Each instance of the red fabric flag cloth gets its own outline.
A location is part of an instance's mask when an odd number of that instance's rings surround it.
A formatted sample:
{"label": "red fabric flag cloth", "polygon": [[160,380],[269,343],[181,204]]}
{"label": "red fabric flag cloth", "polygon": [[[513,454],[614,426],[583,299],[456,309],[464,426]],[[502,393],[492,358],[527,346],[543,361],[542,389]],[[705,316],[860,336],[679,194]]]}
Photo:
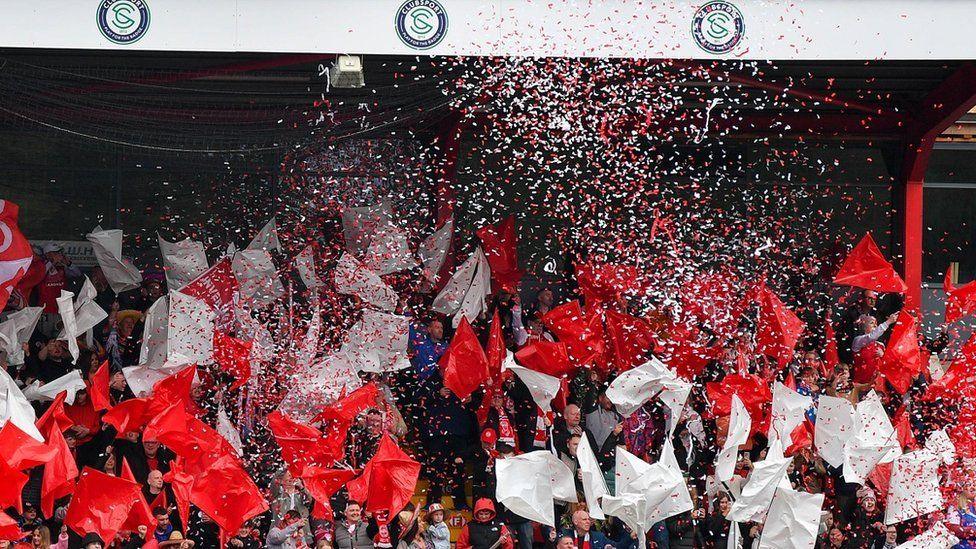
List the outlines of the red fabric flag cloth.
{"label": "red fabric flag cloth", "polygon": [[66,392],[60,392],[54,399],[46,411],[34,424],[41,433],[46,432],[49,426],[53,424],[57,425],[60,431],[63,432],[74,426],[74,422],[67,414],[64,408],[64,404],[66,397]]}
{"label": "red fabric flag cloth", "polygon": [[698,330],[694,328],[689,328],[682,324],[675,323],[668,329],[669,339],[665,340],[663,345],[662,354],[666,363],[673,368],[678,375],[687,380],[692,380],[700,374],[709,363],[720,358],[724,352],[720,344],[708,348],[703,344]]}
{"label": "red fabric flag cloth", "polygon": [[327,406],[312,421],[336,421],[342,423],[352,422],[362,412],[371,408],[376,408],[379,391],[376,385],[371,382],[358,388],[351,393]]}
{"label": "red fabric flag cloth", "polygon": [[825,334],[826,342],[824,354],[824,361],[821,375],[826,378],[831,377],[835,368],[840,362],[838,352],[836,336],[829,317],[825,319]]}
{"label": "red fabric flag cloth", "polygon": [[737,394],[748,412],[752,420],[752,428],[751,433],[759,432],[768,421],[766,410],[773,399],[769,385],[759,376],[752,374],[732,374],[726,376],[721,382],[707,382],[706,387],[706,392],[708,399],[712,404],[711,413],[713,417],[723,417],[731,414],[731,398],[733,394]]}
{"label": "red fabric flag cloth", "polygon": [[224,533],[234,534],[244,522],[268,510],[269,506],[257,487],[235,457],[230,455],[224,455],[211,464],[207,470],[197,476],[193,484],[190,501],[214,521]]}
{"label": "red fabric flag cloth", "polygon": [[884,293],[906,293],[907,285],[881,253],[870,233],[867,233],[849,254],[834,278],[833,284],[852,286]]}
{"label": "red fabric flag cloth", "polygon": [[316,503],[326,506],[330,505],[330,498],[341,488],[356,476],[356,471],[349,469],[334,469],[315,466],[307,466],[302,473],[301,478],[306,489]]}
{"label": "red fabric flag cloth", "polygon": [[111,408],[108,412],[103,415],[102,420],[104,423],[114,426],[120,436],[127,432],[139,432],[152,417],[147,412],[149,399],[145,398],[134,398],[123,401]]}
{"label": "red fabric flag cloth", "polygon": [[976,345],[976,331],[963,346],[942,377],[928,386],[923,396],[923,400],[931,402],[941,398],[949,400],[954,402],[968,395],[976,398]]}
{"label": "red fabric flag cloth", "polygon": [[187,412],[182,402],[176,402],[147,424],[143,434],[143,440],[158,441],[187,460],[186,464],[191,472],[203,469],[213,460],[225,454],[231,454],[235,452],[226,440],[213,428]]}
{"label": "red fabric flag cloth", "polygon": [[893,462],[877,464],[873,470],[868,474],[867,479],[874,487],[878,501],[887,501],[888,494],[890,486],[890,479],[893,467]]}
{"label": "red fabric flag cloth", "polygon": [[721,339],[730,338],[734,333],[741,318],[742,310],[741,302],[738,298],[739,281],[735,275],[726,270],[694,277],[681,286],[680,293],[682,317],[685,324],[691,326],[705,326]]}
{"label": "red fabric flag cloth", "polygon": [[654,349],[656,336],[650,323],[644,319],[612,310],[607,310],[605,315],[606,325],[606,333],[612,355],[612,362],[619,373],[638,366],[647,360],[648,353]]}
{"label": "red fabric flag cloth", "polygon": [[878,367],[889,383],[901,394],[906,393],[915,377],[922,371],[923,366],[919,349],[919,341],[914,317],[903,309],[899,314]]}
{"label": "red fabric flag cloth", "polygon": [[89,398],[93,408],[96,412],[111,409],[109,382],[110,384],[109,361],[105,360],[91,377],[89,387]]}
{"label": "red fabric flag cloth", "polygon": [[[489,380],[494,383],[500,380],[503,364],[507,355],[507,348],[506,348],[500,319],[497,308],[493,315],[488,338],[487,347],[485,351],[488,366]],[[466,322],[466,318],[462,317],[462,322]]]}
{"label": "red fabric flag cloth", "polygon": [[268,415],[268,426],[281,450],[282,458],[293,476],[301,476],[305,468],[309,466],[330,466],[343,457],[341,449],[327,443],[322,433],[314,427],[297,422],[279,411],[275,411]]}
{"label": "red fabric flag cloth", "polygon": [[571,376],[575,369],[569,358],[568,352],[565,344],[560,342],[552,342],[545,340],[537,340],[527,344],[514,353],[518,363],[532,370],[555,377]]}
{"label": "red fabric flag cloth", "polygon": [[638,272],[634,266],[607,264],[591,264],[575,264],[575,272],[581,295],[583,296],[585,305],[589,308],[602,302],[613,302],[623,293],[639,289]]}
{"label": "red fabric flag cloth", "polygon": [[215,329],[213,339],[213,354],[214,360],[221,369],[233,376],[234,382],[229,389],[234,390],[242,386],[250,379],[251,371],[250,356],[253,342],[235,338]]}
{"label": "red fabric flag cloth", "polygon": [[174,494],[175,502],[181,521],[184,526],[188,524],[190,500],[193,486],[195,478],[184,470],[183,458],[178,457],[170,463],[170,471],[164,475],[164,481],[169,483]]}
{"label": "red fabric flag cloth", "polygon": [[388,511],[387,517],[395,517],[404,507],[413,495],[420,472],[420,464],[412,459],[400,449],[389,435],[384,435],[374,456],[365,467],[362,475],[346,484],[351,500],[366,503],[366,510],[371,512]]}
{"label": "red fabric flag cloth", "polygon": [[892,421],[898,440],[904,452],[908,452],[917,449],[918,445],[911,425],[908,411],[906,405],[903,404],[896,412]]}
{"label": "red fabric flag cloth", "polygon": [[795,346],[806,326],[777,296],[763,284],[758,290],[759,311],[757,320],[756,351],[764,355],[776,358],[778,366],[782,368],[792,360]]}
{"label": "red fabric flag cloth", "polygon": [[0,199],[0,310],[5,307],[12,292],[19,281],[24,277],[31,265],[34,254],[29,241],[21,232],[18,225],[19,207],[12,202]]}
{"label": "red fabric flag cloth", "polygon": [[785,450],[784,455],[789,456],[798,453],[801,449],[808,448],[812,448],[814,439],[815,425],[807,418],[791,432],[791,445]]}
{"label": "red fabric flag cloth", "polygon": [[18,522],[4,512],[0,510],[0,540],[11,541],[19,541],[31,533],[21,531]]}
{"label": "red fabric flag cloth", "polygon": [[514,216],[510,216],[497,225],[487,225],[477,230],[476,234],[482,242],[482,249],[489,264],[493,286],[497,292],[500,288],[513,294],[517,289],[518,284],[524,273],[518,268],[517,241]]}
{"label": "red fabric flag cloth", "polygon": [[570,358],[575,366],[581,367],[593,364],[604,364],[605,345],[602,318],[597,314],[585,314],[579,302],[574,300],[555,307],[543,315],[542,322],[559,340],[565,344]]}
{"label": "red fabric flag cloth", "polygon": [[488,360],[477,337],[465,317],[463,316],[448,348],[438,362],[443,380],[443,385],[451,390],[460,399],[466,399],[490,377]]}
{"label": "red fabric flag cloth", "polygon": [[82,472],[63,523],[82,537],[88,533],[96,533],[108,545],[112,542],[128,516],[133,506],[142,498],[140,485],[133,481],[103,473],[97,470],[86,467]]}
{"label": "red fabric flag cloth", "polygon": [[50,422],[47,430],[44,434],[49,445],[56,449],[56,453],[49,462],[45,464],[42,478],[41,497],[41,510],[44,517],[50,519],[53,515],[53,507],[55,500],[72,493],[75,487],[75,480],[78,476],[78,470],[75,462],[75,458],[55,422]]}
{"label": "red fabric flag cloth", "polygon": [[190,366],[155,383],[147,404],[146,414],[151,418],[156,416],[178,401],[183,404],[182,408],[191,412],[190,405],[192,401],[190,395],[192,384],[198,368]]}
{"label": "red fabric flag cloth", "polygon": [[18,470],[25,470],[49,462],[56,456],[58,449],[46,443],[39,442],[8,420],[0,430],[0,454],[11,468]]}
{"label": "red fabric flag cloth", "polygon": [[18,513],[22,513],[22,502],[21,497],[23,489],[29,478],[27,475],[15,468],[10,466],[4,459],[0,459],[0,509],[5,509],[9,507],[14,507]]}
{"label": "red fabric flag cloth", "polygon": [[973,313],[976,309],[976,280],[957,288],[953,288],[950,278],[951,272],[947,270],[944,282],[944,288],[946,295],[946,302],[944,323],[947,324],[955,322]]}
{"label": "red fabric flag cloth", "polygon": [[[156,526],[156,520],[152,513],[152,508],[146,501],[141,489],[140,489],[137,501],[133,505],[123,524],[120,529],[124,531],[128,531],[133,532],[138,531],[139,526],[146,526],[150,533]],[[135,478],[127,461],[123,456],[122,463],[121,479],[122,478],[141,486]],[[165,501],[165,489],[160,494]],[[164,502],[163,507],[167,507]]]}

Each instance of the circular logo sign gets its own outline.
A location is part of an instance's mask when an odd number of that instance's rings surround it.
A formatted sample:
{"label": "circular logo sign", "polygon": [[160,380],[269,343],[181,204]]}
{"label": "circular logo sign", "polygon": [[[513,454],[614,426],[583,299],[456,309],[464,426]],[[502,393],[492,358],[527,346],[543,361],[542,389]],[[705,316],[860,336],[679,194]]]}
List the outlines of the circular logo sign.
{"label": "circular logo sign", "polygon": [[744,35],[744,19],[739,9],[729,2],[718,0],[709,2],[698,9],[695,14],[692,21],[692,33],[697,44],[701,49],[714,54],[722,54],[732,51],[739,43]]}
{"label": "circular logo sign", "polygon": [[412,48],[422,50],[430,49],[442,41],[448,31],[448,17],[442,5],[436,0],[408,0],[401,5],[396,14],[395,21],[395,26],[399,37],[403,43]]}
{"label": "circular logo sign", "polygon": [[102,0],[97,11],[96,21],[102,35],[110,41],[117,44],[129,44],[138,40],[147,32],[150,22],[150,14],[148,6],[144,0]]}

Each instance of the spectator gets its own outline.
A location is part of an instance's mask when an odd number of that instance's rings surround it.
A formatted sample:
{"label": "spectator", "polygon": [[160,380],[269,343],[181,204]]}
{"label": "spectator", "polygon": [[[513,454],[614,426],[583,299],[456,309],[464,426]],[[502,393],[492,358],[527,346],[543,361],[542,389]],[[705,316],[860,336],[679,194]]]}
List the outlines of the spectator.
{"label": "spectator", "polygon": [[54,337],[59,317],[57,301],[63,290],[70,290],[74,281],[80,279],[83,275],[79,268],[73,265],[70,259],[65,255],[62,247],[55,243],[48,243],[42,249],[45,268],[45,276],[37,288],[39,305],[44,308],[38,327],[42,334],[48,337]]}
{"label": "spectator", "polygon": [[615,428],[622,420],[622,416],[616,412],[612,403],[604,391],[599,394],[597,402],[597,408],[586,416],[586,427],[593,436],[593,439],[597,446],[602,447]]}
{"label": "spectator", "polygon": [[302,532],[307,523],[298,511],[293,509],[287,511],[278,523],[271,528],[267,536],[266,545],[268,549],[293,549],[297,547],[304,547],[305,543]]}
{"label": "spectator", "polygon": [[579,549],[614,549],[614,544],[602,533],[596,530],[591,530],[592,522],[589,513],[585,510],[579,509],[572,514],[572,529],[566,530],[561,534],[564,536],[571,536],[575,542],[575,546]]}
{"label": "spectator", "polygon": [[451,549],[450,531],[445,521],[445,512],[443,506],[436,503],[430,505],[428,509],[427,520],[427,536],[431,543],[433,549]]}
{"label": "spectator", "polygon": [[854,383],[873,383],[879,362],[884,353],[885,345],[878,340],[897,319],[898,314],[894,313],[879,325],[874,317],[870,315],[862,315],[856,323],[862,334],[854,338],[851,347],[854,357]]}
{"label": "spectator", "polygon": [[368,524],[362,521],[362,512],[360,504],[354,501],[350,501],[346,503],[343,513],[343,519],[336,522],[334,530],[334,549],[373,549],[373,544],[372,537],[368,533]]}
{"label": "spectator", "polygon": [[116,444],[119,455],[126,460],[137,482],[146,483],[150,471],[158,470],[164,473],[169,472],[171,461],[175,458],[175,454],[157,441],[141,439],[136,442],[125,439],[117,439]]}
{"label": "spectator", "polygon": [[568,454],[567,446],[570,437],[575,436],[580,437],[583,433],[583,428],[581,422],[582,417],[580,407],[573,403],[568,403],[563,410],[562,418],[556,421],[553,431],[554,446],[561,456]]}
{"label": "spectator", "polygon": [[462,528],[456,544],[456,549],[490,549],[497,547],[504,549],[514,549],[514,545],[509,531],[505,524],[497,520],[494,504],[488,498],[482,498],[475,503],[473,520],[465,524]]}

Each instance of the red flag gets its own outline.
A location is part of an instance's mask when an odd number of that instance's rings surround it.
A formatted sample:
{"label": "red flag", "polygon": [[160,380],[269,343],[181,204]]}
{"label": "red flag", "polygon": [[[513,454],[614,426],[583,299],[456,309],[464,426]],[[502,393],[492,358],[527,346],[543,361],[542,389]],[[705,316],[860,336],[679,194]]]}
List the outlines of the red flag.
{"label": "red flag", "polygon": [[56,453],[51,460],[45,464],[42,478],[41,497],[41,510],[45,518],[52,518],[54,501],[72,493],[75,487],[74,479],[78,477],[78,470],[75,463],[75,459],[62,434],[55,422],[51,422],[45,434],[49,445],[56,449]]}
{"label": "red flag", "polygon": [[733,394],[737,394],[752,418],[752,428],[751,433],[760,432],[768,421],[766,410],[772,400],[772,394],[768,384],[759,376],[751,374],[742,375],[738,374],[727,375],[721,382],[707,382],[706,387],[706,392],[708,399],[712,404],[711,414],[715,417],[723,417],[731,414],[731,398]]}
{"label": "red flag", "polygon": [[893,467],[893,462],[877,464],[873,470],[868,474],[867,478],[875,488],[878,501],[887,501],[887,498],[890,486],[890,479]]}
{"label": "red flag", "polygon": [[74,421],[67,415],[64,409],[64,402],[66,398],[66,392],[60,392],[54,399],[51,404],[45,412],[34,424],[40,432],[44,433],[51,424],[57,425],[61,432],[66,431],[74,425]]}
{"label": "red flag", "polygon": [[[329,466],[342,458],[342,447],[328,444],[324,436],[318,429],[295,421],[278,410],[268,415],[268,426],[280,448],[283,459],[293,476],[301,476],[305,468],[312,465],[323,466]],[[346,441],[343,436],[342,442]]]}
{"label": "red flag", "polygon": [[140,485],[133,481],[109,475],[87,467],[82,472],[63,523],[81,536],[94,531],[105,542],[106,546],[112,542],[125,521],[134,505],[142,498]]}
{"label": "red flag", "polygon": [[903,404],[896,412],[892,422],[898,439],[903,451],[908,452],[914,450],[918,447],[910,422],[909,414],[906,405]]}
{"label": "red flag", "polygon": [[795,454],[804,448],[811,448],[813,444],[815,428],[814,424],[810,422],[809,418],[807,418],[791,432],[791,445],[785,450],[784,455],[789,456]]}
{"label": "red flag", "polygon": [[175,403],[181,402],[183,409],[190,410],[191,399],[190,394],[192,385],[197,369],[195,365],[186,368],[159,381],[154,384],[147,405],[146,414],[151,417],[156,416]]}
{"label": "red flag", "polygon": [[158,507],[164,508],[168,508],[169,504],[166,490],[162,489],[158,495],[148,504],[149,510],[155,509]]}
{"label": "red flag", "polygon": [[30,267],[34,254],[29,242],[21,232],[18,225],[19,207],[12,202],[0,199],[0,310],[6,306],[11,293],[19,281],[27,272]]}
{"label": "red flag", "polygon": [[24,432],[10,421],[7,421],[0,430],[0,454],[13,469],[24,470],[49,462],[57,455],[57,449],[46,443],[40,442]]}
{"label": "red flag", "polygon": [[190,501],[208,516],[226,533],[235,533],[244,522],[268,510],[269,506],[257,487],[237,460],[232,455],[223,455],[201,474],[197,476],[193,484]]}
{"label": "red flag", "polygon": [[109,367],[109,363],[107,359],[101,364],[96,372],[91,377],[89,387],[89,396],[93,408],[96,412],[111,409],[109,382],[110,384]]}
{"label": "red flag", "polygon": [[250,356],[253,343],[231,337],[219,330],[215,330],[213,342],[214,360],[222,370],[232,375],[235,380],[229,389],[235,390],[247,382],[251,374]]}
{"label": "red flag", "polygon": [[4,512],[0,510],[0,540],[11,541],[11,542],[18,541],[26,537],[30,533],[21,531],[18,522]]}
{"label": "red flag", "polygon": [[821,371],[821,375],[826,378],[831,377],[835,367],[840,363],[837,347],[837,343],[836,336],[829,318],[825,318],[825,331],[826,345],[824,355],[825,358],[824,363],[825,371]]}
{"label": "red flag", "polygon": [[489,263],[493,285],[496,289],[502,289],[514,293],[524,272],[518,269],[517,244],[517,239],[515,231],[515,221],[513,216],[509,216],[497,226],[487,225],[479,229],[476,233],[482,243],[482,248]]}
{"label": "red flag", "polygon": [[761,285],[758,292],[759,309],[756,334],[757,352],[776,358],[779,368],[783,367],[792,360],[795,346],[806,325],[772,292],[765,285]]}
{"label": "red flag", "polygon": [[28,476],[15,468],[11,467],[5,460],[0,459],[0,509],[5,509],[9,507],[14,507],[18,513],[22,513],[21,500],[22,491],[29,478]]}
{"label": "red flag", "polygon": [[218,326],[223,326],[232,318],[234,307],[234,298],[238,291],[239,285],[233,273],[231,257],[224,257],[197,278],[179,290],[182,294],[196,298],[206,303],[219,313]]}
{"label": "red flag", "polygon": [[950,399],[954,401],[966,395],[976,386],[976,333],[975,331],[968,341],[963,345],[945,373],[940,379],[929,385],[922,399],[930,402],[940,398]]}
{"label": "red flag", "polygon": [[357,474],[353,469],[332,469],[314,466],[307,466],[301,475],[305,488],[317,504],[328,506],[333,495]]}
{"label": "red flag", "polygon": [[606,331],[612,352],[613,363],[619,372],[628,370],[641,364],[647,359],[647,354],[655,347],[655,336],[652,326],[646,320],[624,313],[611,310],[606,310]]}
{"label": "red flag", "polygon": [[[152,513],[152,507],[150,507],[140,489],[138,496],[138,500],[134,503],[121,528],[124,531],[138,531],[139,526],[146,526],[150,532],[156,527],[156,520]],[[122,471],[121,478],[139,485],[134,476],[126,460],[123,456],[122,461]],[[160,494],[165,498],[165,489]]]}
{"label": "red flag", "polygon": [[152,416],[147,413],[148,403],[148,399],[144,398],[135,398],[120,402],[103,415],[102,421],[116,428],[119,436],[127,432],[139,432]]}
{"label": "red flag", "polygon": [[190,499],[195,478],[184,470],[182,458],[178,457],[170,463],[170,471],[164,475],[164,481],[168,483],[173,491],[175,499],[175,503],[184,528],[188,525]]}
{"label": "red flag", "polygon": [[947,270],[944,282],[944,289],[946,293],[946,303],[944,324],[953,323],[973,313],[976,308],[976,280],[957,288],[953,288],[950,279],[950,271]]}
{"label": "red flag", "polygon": [[371,408],[376,408],[379,391],[375,384],[371,382],[366,384],[344,397],[339,399],[323,409],[321,413],[316,416],[312,421],[337,421],[341,423],[352,422],[362,412]]}
{"label": "red flag", "polygon": [[602,320],[598,314],[585,315],[579,302],[574,300],[555,307],[543,315],[542,322],[552,333],[556,335],[559,341],[565,343],[568,354],[576,366],[585,366],[591,364],[602,364],[605,352],[604,335]]}
{"label": "red flag", "polygon": [[906,393],[915,377],[920,373],[923,367],[919,350],[919,341],[914,317],[904,310],[899,312],[897,321],[892,330],[887,346],[878,366],[879,370],[893,387],[901,394]]}
{"label": "red flag", "polygon": [[[490,328],[486,351],[486,355],[489,377],[491,381],[495,382],[499,381],[504,361],[507,354],[507,350],[505,344],[500,319],[496,308]],[[466,322],[466,318],[462,317],[462,322]]]}
{"label": "red flag", "polygon": [[159,441],[179,455],[187,459],[187,463],[193,471],[197,465],[202,466],[221,455],[234,453],[228,442],[215,429],[188,413],[181,403],[176,402],[148,423],[143,433],[143,440]]}
{"label": "red flag", "polygon": [[367,464],[361,476],[349,482],[347,488],[351,499],[361,502],[366,501],[366,510],[371,512],[388,511],[387,517],[395,517],[404,507],[413,495],[419,475],[420,464],[412,459],[400,449],[389,435],[383,435],[375,455]]}
{"label": "red flag", "polygon": [[834,284],[852,286],[884,293],[903,293],[907,292],[907,286],[888,261],[883,256],[868,232],[848,255],[834,279]]}
{"label": "red flag", "polygon": [[474,332],[464,316],[461,321],[447,350],[440,359],[438,363],[441,370],[444,386],[450,389],[458,398],[463,400],[480,387],[490,377],[488,360]]}
{"label": "red flag", "polygon": [[529,369],[555,377],[560,377],[570,375],[575,371],[574,365],[570,362],[566,345],[560,342],[552,342],[543,340],[529,342],[515,353],[515,357],[519,363]]}
{"label": "red flag", "polygon": [[576,264],[575,269],[576,278],[585,304],[588,308],[601,302],[615,301],[624,292],[639,289],[640,286],[637,281],[637,269],[632,266],[608,264]]}
{"label": "red flag", "polygon": [[669,339],[664,342],[664,354],[668,365],[674,368],[678,375],[687,380],[692,380],[700,374],[709,363],[720,358],[724,351],[719,344],[712,347],[706,347],[699,340],[699,335],[697,329],[690,329],[681,324],[674,324],[669,331]]}

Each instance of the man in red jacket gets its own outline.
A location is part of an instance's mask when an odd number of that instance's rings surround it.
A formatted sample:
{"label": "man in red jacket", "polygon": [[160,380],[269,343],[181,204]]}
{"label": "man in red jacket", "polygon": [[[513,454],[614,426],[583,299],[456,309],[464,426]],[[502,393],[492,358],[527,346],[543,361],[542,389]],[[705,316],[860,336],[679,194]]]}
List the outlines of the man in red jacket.
{"label": "man in red jacket", "polygon": [[486,498],[480,498],[475,504],[473,516],[473,520],[467,523],[462,529],[456,544],[456,549],[513,549],[514,545],[508,528],[500,521],[496,519],[496,512],[493,502]]}

